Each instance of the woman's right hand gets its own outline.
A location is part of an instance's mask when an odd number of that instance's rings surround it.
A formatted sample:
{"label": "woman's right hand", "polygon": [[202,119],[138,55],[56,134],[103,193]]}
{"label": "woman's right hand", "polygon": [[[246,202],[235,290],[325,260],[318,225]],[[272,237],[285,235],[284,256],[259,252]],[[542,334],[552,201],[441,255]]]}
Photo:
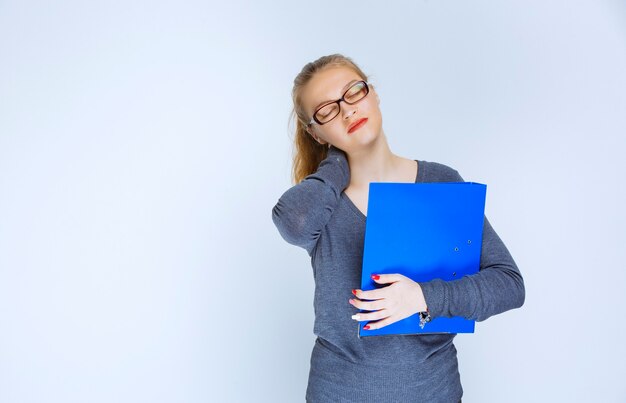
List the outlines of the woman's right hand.
{"label": "woman's right hand", "polygon": [[326,156],[320,163],[316,171],[308,175],[299,183],[284,192],[272,210],[272,218],[282,237],[289,243],[303,247],[311,254],[319,236],[339,203],[343,191],[350,183],[350,171],[346,153],[342,150],[331,145]]}

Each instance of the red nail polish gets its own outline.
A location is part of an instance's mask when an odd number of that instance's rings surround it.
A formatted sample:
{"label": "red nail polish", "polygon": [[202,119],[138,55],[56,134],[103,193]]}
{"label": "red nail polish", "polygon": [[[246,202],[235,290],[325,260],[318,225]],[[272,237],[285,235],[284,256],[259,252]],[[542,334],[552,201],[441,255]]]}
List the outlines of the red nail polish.
{"label": "red nail polish", "polygon": [[371,278],[375,280],[377,280],[381,277],[379,275],[373,274],[372,276],[371,274]]}
{"label": "red nail polish", "polygon": [[371,327],[369,325],[365,325],[363,329],[366,330],[367,330]]}
{"label": "red nail polish", "polygon": [[356,289],[353,289],[352,292],[355,296],[356,294]]}

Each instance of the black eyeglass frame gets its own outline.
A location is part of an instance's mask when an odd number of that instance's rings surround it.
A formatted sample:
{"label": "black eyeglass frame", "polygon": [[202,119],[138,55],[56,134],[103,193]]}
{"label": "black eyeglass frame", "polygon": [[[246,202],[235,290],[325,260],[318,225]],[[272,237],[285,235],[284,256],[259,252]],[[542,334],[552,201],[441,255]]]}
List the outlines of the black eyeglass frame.
{"label": "black eyeglass frame", "polygon": [[[337,116],[338,116],[341,111],[341,107],[340,102],[344,102],[349,105],[353,105],[363,100],[369,93],[369,87],[367,82],[363,80],[354,83],[345,91],[341,98],[335,101],[329,102],[322,105],[316,109],[311,120],[307,125],[309,128],[314,122],[320,125],[323,125],[330,122]],[[323,123],[319,121],[316,117],[317,112],[318,112],[323,108],[334,103],[338,104],[337,114],[335,115],[327,121]],[[365,87],[366,93],[363,97],[355,102],[351,103],[346,100],[345,96],[352,88],[361,83],[363,83]]]}

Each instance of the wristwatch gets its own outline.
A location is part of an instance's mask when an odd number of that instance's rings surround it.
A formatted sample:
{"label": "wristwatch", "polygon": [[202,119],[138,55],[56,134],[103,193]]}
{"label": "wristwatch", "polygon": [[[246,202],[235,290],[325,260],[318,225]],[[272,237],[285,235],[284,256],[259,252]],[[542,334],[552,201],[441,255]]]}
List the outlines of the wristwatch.
{"label": "wristwatch", "polygon": [[420,320],[420,321],[419,325],[422,330],[424,328],[425,324],[431,321],[431,316],[428,308],[428,306],[426,311],[419,312]]}

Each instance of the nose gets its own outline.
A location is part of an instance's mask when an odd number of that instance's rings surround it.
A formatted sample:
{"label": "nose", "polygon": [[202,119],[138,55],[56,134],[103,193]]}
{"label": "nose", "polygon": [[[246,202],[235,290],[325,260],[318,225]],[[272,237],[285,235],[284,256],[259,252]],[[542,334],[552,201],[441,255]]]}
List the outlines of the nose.
{"label": "nose", "polygon": [[349,118],[355,113],[356,113],[358,109],[356,105],[350,105],[346,103],[343,103],[342,108],[341,107],[344,121],[345,120]]}

